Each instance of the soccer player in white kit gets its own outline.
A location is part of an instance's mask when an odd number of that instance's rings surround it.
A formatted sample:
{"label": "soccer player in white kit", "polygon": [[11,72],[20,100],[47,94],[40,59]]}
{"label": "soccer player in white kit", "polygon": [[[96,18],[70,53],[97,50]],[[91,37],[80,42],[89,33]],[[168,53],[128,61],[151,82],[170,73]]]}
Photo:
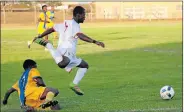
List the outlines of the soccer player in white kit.
{"label": "soccer player in white kit", "polygon": [[[88,67],[89,69],[88,63],[81,59],[76,57],[76,48],[78,39],[85,41],[89,43],[93,43],[100,46],[104,48],[105,46],[103,42],[101,42],[94,40],[82,33],[81,34],[80,26],[79,24],[84,22],[85,18],[85,10],[84,8],[80,6],[76,6],[73,11],[73,19],[71,20],[66,20],[62,23],[58,24],[56,24],[51,28],[47,30],[33,40],[34,42],[46,47],[49,51],[54,59],[56,63],[59,67],[64,69],[68,72],[70,72],[74,66],[79,68],[73,81],[69,86],[75,93],[79,95],[83,95],[84,93],[78,86],[79,83],[84,76],[87,71]],[[41,38],[51,33],[54,32],[58,32],[59,36],[59,40],[57,49],[56,50],[50,42]]]}

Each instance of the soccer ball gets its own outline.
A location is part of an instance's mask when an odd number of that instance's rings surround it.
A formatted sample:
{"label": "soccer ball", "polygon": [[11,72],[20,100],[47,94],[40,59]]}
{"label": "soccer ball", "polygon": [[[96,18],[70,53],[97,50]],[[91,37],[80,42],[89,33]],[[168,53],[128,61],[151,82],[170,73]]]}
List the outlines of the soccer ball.
{"label": "soccer ball", "polygon": [[165,100],[169,100],[173,98],[175,93],[173,88],[170,86],[167,85],[163,87],[160,89],[160,94],[161,98]]}

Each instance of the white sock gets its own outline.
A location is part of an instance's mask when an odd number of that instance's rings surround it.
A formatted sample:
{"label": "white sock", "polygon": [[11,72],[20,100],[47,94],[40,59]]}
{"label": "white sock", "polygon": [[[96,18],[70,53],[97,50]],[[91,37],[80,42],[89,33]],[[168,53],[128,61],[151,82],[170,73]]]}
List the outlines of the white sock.
{"label": "white sock", "polygon": [[75,77],[73,81],[74,84],[78,84],[84,76],[87,70],[87,68],[79,68]]}
{"label": "white sock", "polygon": [[46,46],[46,47],[49,51],[57,64],[63,60],[63,58],[60,54],[56,49],[54,49],[53,45],[51,43],[47,43]]}

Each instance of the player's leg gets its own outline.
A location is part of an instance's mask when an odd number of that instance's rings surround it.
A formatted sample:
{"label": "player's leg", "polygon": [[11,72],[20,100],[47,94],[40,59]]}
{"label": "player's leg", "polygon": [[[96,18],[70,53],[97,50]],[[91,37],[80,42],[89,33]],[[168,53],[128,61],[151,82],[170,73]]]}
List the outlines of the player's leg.
{"label": "player's leg", "polygon": [[67,57],[62,55],[58,50],[54,48],[52,44],[48,43],[46,45],[47,50],[48,49],[55,61],[58,66],[63,69],[70,63],[70,59]]}
{"label": "player's leg", "polygon": [[54,39],[58,39],[57,32],[55,32],[53,33]]}
{"label": "player's leg", "polygon": [[57,64],[59,64],[59,63],[64,61],[65,62],[64,60],[66,60],[65,58],[63,61],[63,56],[57,51],[59,50],[56,50],[50,42],[41,38],[37,38],[34,42],[43,46],[47,48],[51,54]]}
{"label": "player's leg", "polygon": [[63,69],[70,63],[70,59],[68,57],[64,56],[62,56],[63,60],[56,64],[61,68]]}
{"label": "player's leg", "polygon": [[57,96],[59,93],[59,91],[57,89],[53,88],[47,88],[49,87],[45,88],[44,92],[43,93],[40,98],[40,100],[44,100],[44,102],[41,106],[42,108],[46,108],[51,106],[51,108],[52,106],[54,110],[55,109],[59,110],[60,108],[57,101],[53,100],[53,98]]}
{"label": "player's leg", "polygon": [[25,105],[27,106],[21,106],[21,109],[25,112],[35,112],[37,110],[32,107]]}
{"label": "player's leg", "polygon": [[74,84],[78,85],[81,80],[84,76],[87,71],[87,70],[89,67],[88,63],[83,60],[82,60],[80,64],[76,67],[78,67],[77,73],[73,81],[73,85]]}
{"label": "player's leg", "polygon": [[[42,25],[42,24],[39,23],[37,27],[37,34],[40,35],[45,31],[45,30]],[[33,43],[33,40],[30,40],[26,43],[28,44],[28,48],[30,48],[32,43]]]}
{"label": "player's leg", "polygon": [[[40,111],[38,110],[43,110],[45,111],[54,109],[55,110],[59,110],[60,108],[58,102],[52,99],[54,98],[51,97],[56,97],[59,93],[59,91],[57,89],[45,87],[36,87],[34,92],[27,96],[26,99],[26,105],[35,108],[33,109]],[[53,100],[49,101],[48,100],[49,98]]]}
{"label": "player's leg", "polygon": [[70,63],[70,59],[66,56],[63,56],[58,50],[53,47],[53,46],[50,42],[45,40],[41,38],[39,38],[35,40],[35,43],[37,43],[47,48],[51,54],[55,61],[58,66],[63,69],[64,68]]}
{"label": "player's leg", "polygon": [[59,104],[57,104],[55,105],[50,107],[52,111],[53,110],[60,110],[61,108]]}
{"label": "player's leg", "polygon": [[[47,23],[46,27],[44,31],[49,30],[47,29],[52,28],[50,23]],[[48,35],[46,35],[45,38],[45,40],[49,40],[48,37]],[[50,39],[50,41],[51,41],[51,40]]]}
{"label": "player's leg", "polygon": [[[43,38],[47,41],[48,41],[53,44],[54,43],[50,40],[49,39],[48,35],[47,35]],[[45,28],[44,32],[49,28],[48,25],[49,24],[46,24],[46,28]],[[47,47],[46,49],[45,47],[45,51],[48,51]]]}
{"label": "player's leg", "polygon": [[[41,95],[40,100],[47,99],[48,98],[48,101],[49,99],[52,99],[55,97],[59,94],[59,91],[56,89],[54,88],[46,87],[42,95]],[[48,94],[49,93],[49,94]],[[48,95],[48,96],[47,96]]]}
{"label": "player's leg", "polygon": [[[44,27],[44,33],[49,27],[49,23],[46,23]],[[46,38],[44,39],[48,41],[48,35],[47,35],[43,38]],[[43,33],[43,32],[42,31],[42,33]]]}
{"label": "player's leg", "polygon": [[70,87],[75,93],[79,95],[83,95],[84,93],[78,86],[79,83],[82,79],[87,71],[88,67],[89,69],[88,63],[83,60],[80,61],[80,59],[78,59],[77,58],[76,63],[81,62],[76,66],[80,69],[78,69],[75,77],[72,83],[70,83]]}
{"label": "player's leg", "polygon": [[49,41],[48,40],[48,36],[49,35],[45,36],[45,40]]}
{"label": "player's leg", "polygon": [[[53,40],[56,39],[57,39],[57,32],[53,32],[52,35],[53,33]],[[54,22],[53,21],[49,23],[49,28],[55,27],[54,26]]]}

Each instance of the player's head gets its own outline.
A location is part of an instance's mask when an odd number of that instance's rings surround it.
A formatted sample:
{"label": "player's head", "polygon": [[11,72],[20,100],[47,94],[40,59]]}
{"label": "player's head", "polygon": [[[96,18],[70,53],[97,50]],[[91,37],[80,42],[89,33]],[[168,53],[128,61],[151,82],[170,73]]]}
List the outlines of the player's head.
{"label": "player's head", "polygon": [[43,11],[46,12],[47,12],[47,5],[43,5],[42,8]]}
{"label": "player's head", "polygon": [[36,68],[37,66],[35,61],[30,59],[26,59],[23,64],[23,67],[25,70],[29,68]]}
{"label": "player's head", "polygon": [[50,10],[53,11],[54,11],[54,5],[53,7],[52,5]]}
{"label": "player's head", "polygon": [[78,23],[83,23],[85,19],[85,9],[81,6],[76,6],[73,11],[73,16]]}

